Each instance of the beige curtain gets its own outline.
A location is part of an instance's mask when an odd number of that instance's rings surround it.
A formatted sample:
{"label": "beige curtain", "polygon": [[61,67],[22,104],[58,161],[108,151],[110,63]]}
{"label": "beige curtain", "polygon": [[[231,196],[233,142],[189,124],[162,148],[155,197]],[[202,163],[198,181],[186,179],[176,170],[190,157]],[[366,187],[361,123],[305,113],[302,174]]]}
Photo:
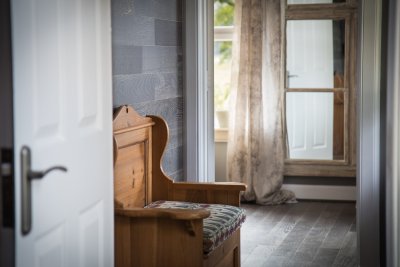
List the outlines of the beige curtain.
{"label": "beige curtain", "polygon": [[280,0],[235,0],[235,31],[233,43],[233,51],[231,109],[230,113],[227,168],[228,172],[228,180],[246,183],[248,187],[243,196],[244,200],[255,201],[259,204],[271,205],[295,201],[294,193],[281,189],[283,178],[284,156],[284,150],[282,123],[281,65],[281,47],[282,9]]}

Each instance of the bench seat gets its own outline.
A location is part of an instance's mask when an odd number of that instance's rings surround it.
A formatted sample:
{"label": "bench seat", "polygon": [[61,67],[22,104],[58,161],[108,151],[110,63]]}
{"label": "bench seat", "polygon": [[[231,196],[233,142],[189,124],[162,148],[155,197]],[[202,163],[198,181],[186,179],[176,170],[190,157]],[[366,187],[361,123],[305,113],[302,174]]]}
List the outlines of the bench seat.
{"label": "bench seat", "polygon": [[244,210],[239,207],[229,206],[231,205],[209,204],[193,203],[189,202],[173,201],[163,201],[159,200],[148,205],[144,208],[182,209],[204,209],[210,211],[210,216],[204,219],[203,224],[203,250],[204,254],[208,254],[230,237],[242,224],[245,221],[246,217]]}

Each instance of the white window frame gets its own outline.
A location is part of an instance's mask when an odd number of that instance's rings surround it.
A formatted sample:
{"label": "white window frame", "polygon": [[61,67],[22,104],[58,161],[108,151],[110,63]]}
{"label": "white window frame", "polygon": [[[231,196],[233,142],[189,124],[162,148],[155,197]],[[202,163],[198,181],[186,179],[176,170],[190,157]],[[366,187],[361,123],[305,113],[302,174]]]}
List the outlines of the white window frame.
{"label": "white window frame", "polygon": [[213,0],[184,0],[183,4],[184,24],[184,97],[185,102],[184,107],[185,113],[184,124],[184,175],[186,180],[192,182],[215,182],[214,122],[213,59],[210,55],[213,51],[213,27],[209,27],[213,24]]}
{"label": "white window frame", "polygon": [[233,41],[233,38],[234,26],[215,26],[214,29],[214,41]]}

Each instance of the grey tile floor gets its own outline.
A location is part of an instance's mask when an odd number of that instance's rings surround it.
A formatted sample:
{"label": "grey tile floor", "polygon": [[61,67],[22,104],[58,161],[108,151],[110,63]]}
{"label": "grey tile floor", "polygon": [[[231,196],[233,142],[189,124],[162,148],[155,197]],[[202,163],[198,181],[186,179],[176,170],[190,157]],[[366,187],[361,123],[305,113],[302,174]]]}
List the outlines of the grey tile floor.
{"label": "grey tile floor", "polygon": [[247,219],[241,229],[241,257],[242,267],[255,267],[262,266],[270,267],[291,266],[295,267],[312,266],[328,267],[333,266],[357,266],[356,249],[356,216],[355,203],[306,202],[301,202],[294,204],[288,204],[276,206],[263,206],[247,204],[242,205],[247,214]]}

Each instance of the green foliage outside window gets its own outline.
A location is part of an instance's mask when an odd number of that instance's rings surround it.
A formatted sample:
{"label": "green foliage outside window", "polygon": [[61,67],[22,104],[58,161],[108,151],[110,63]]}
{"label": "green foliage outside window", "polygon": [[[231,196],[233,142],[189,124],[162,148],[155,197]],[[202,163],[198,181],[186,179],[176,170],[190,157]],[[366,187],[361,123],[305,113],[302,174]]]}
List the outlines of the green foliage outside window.
{"label": "green foliage outside window", "polygon": [[[234,20],[234,0],[214,0],[214,26],[233,26]],[[222,64],[231,57],[232,46],[232,42],[222,42],[220,46],[218,47],[220,56],[219,59],[220,63]]]}
{"label": "green foliage outside window", "polygon": [[232,26],[234,21],[233,17],[234,11],[233,13],[234,7],[234,0],[215,0],[214,3],[214,26]]}
{"label": "green foliage outside window", "polygon": [[[215,81],[214,86],[214,102],[216,110],[226,110],[228,107],[228,101],[230,90],[230,68],[232,52],[232,41],[219,41],[214,43],[214,71],[215,69],[214,78]],[[214,26],[233,26],[234,20],[234,0],[214,0]]]}

